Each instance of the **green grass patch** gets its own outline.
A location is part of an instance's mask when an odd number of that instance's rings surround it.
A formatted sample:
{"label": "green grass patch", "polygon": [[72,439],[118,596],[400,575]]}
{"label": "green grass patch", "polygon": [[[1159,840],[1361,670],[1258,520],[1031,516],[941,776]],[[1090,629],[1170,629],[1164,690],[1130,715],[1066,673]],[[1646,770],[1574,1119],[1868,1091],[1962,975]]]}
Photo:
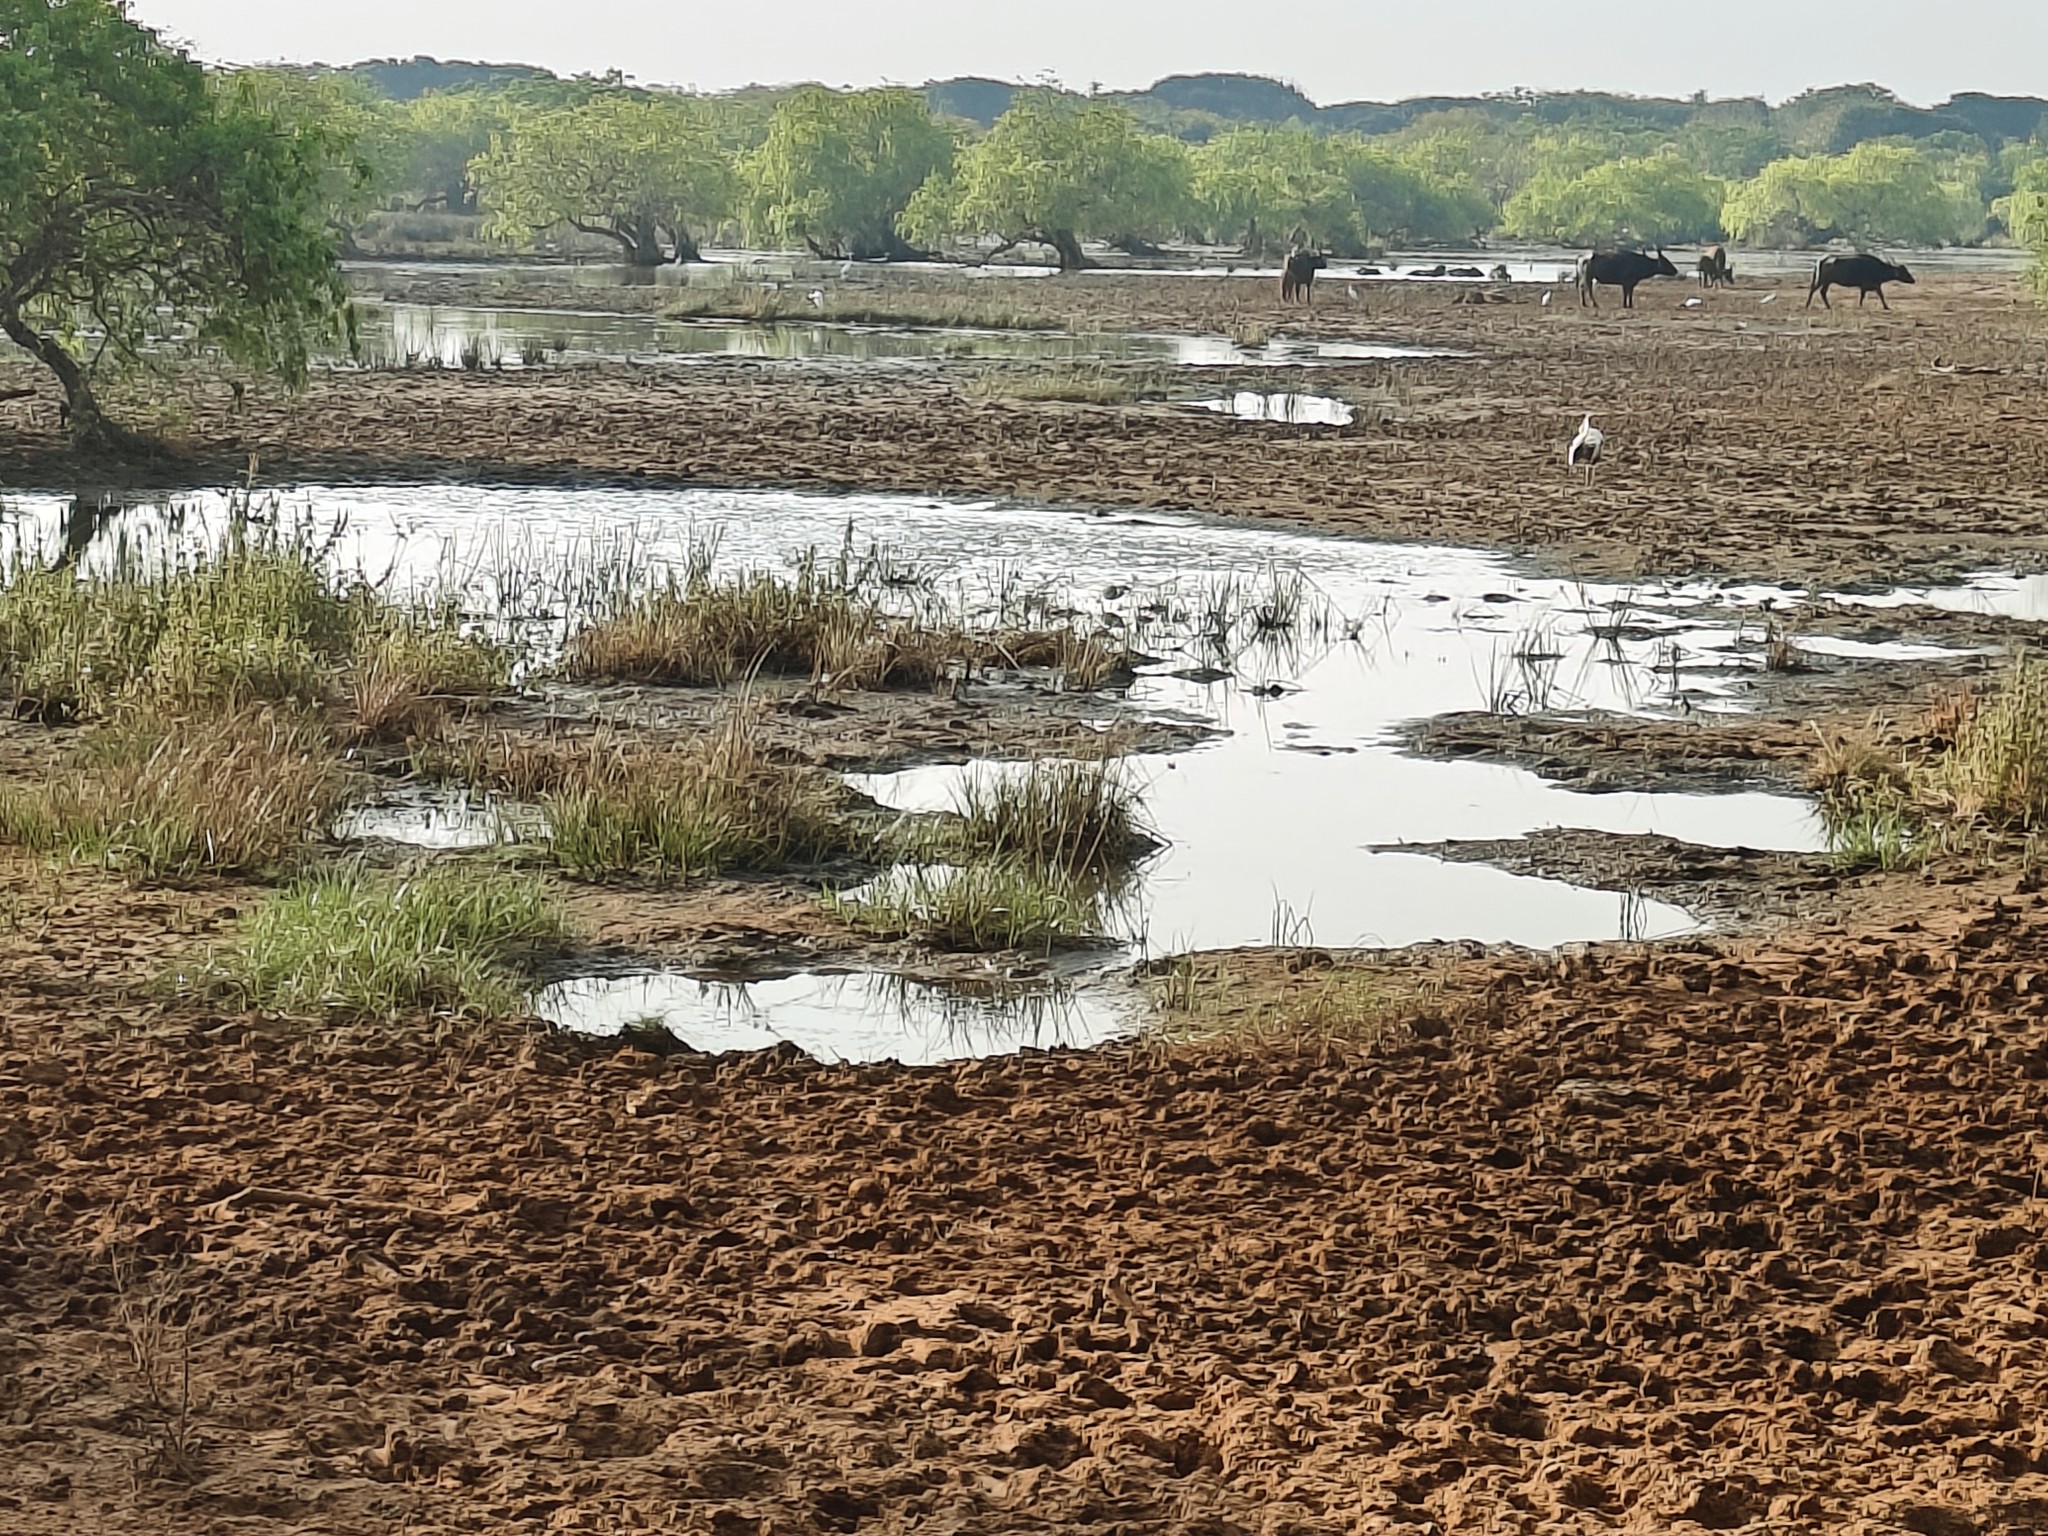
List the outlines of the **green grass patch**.
{"label": "green grass patch", "polygon": [[835,566],[806,557],[789,576],[760,570],[714,577],[700,562],[678,581],[624,602],[618,612],[598,619],[571,637],[564,666],[572,680],[664,686],[724,686],[755,676],[806,677],[824,687],[863,690],[934,686],[991,667],[1043,666],[1056,670],[1069,687],[1098,688],[1129,666],[1123,649],[1071,627],[979,630],[946,618],[920,620],[889,613],[870,589],[876,580],[843,557]]}
{"label": "green grass patch", "polygon": [[982,398],[1115,406],[1169,398],[1171,377],[1159,370],[1118,367],[1109,364],[1046,366],[1028,370],[1011,368],[991,369],[968,381],[968,393]]}
{"label": "green grass patch", "polygon": [[542,803],[553,829],[552,855],[567,873],[584,880],[634,875],[677,881],[734,870],[767,872],[865,854],[872,839],[851,811],[850,796],[837,780],[813,768],[775,761],[751,717],[736,711],[699,742],[686,749],[663,751],[594,739],[559,763]]}
{"label": "green grass patch", "polygon": [[1019,772],[988,768],[969,775],[956,796],[956,821],[939,823],[942,842],[975,859],[1057,871],[1101,871],[1123,866],[1159,845],[1142,807],[1142,789],[1122,760],[1106,759],[1097,761],[1039,760]]}
{"label": "green grass patch", "polygon": [[175,711],[234,710],[269,702],[321,707],[346,694],[379,733],[413,700],[438,694],[487,692],[505,686],[511,658],[500,648],[464,634],[453,614],[403,611],[361,581],[338,577],[308,542],[280,538],[154,567],[95,574],[20,564],[0,577],[0,680],[44,718],[105,718],[128,704]]}
{"label": "green grass patch", "polygon": [[1101,942],[1105,935],[1107,898],[1101,883],[1010,862],[977,862],[958,867],[900,865],[880,875],[858,894],[828,893],[831,910],[854,927],[876,938],[913,940],[944,949],[978,952],[1009,950],[1050,951]]}
{"label": "green grass patch", "polygon": [[407,876],[348,869],[312,875],[254,911],[231,948],[214,956],[198,977],[206,992],[231,1004],[300,1015],[372,1020],[429,1012],[480,1019],[516,1018],[527,1012],[532,960],[563,945],[567,934],[561,914],[539,877],[477,866],[441,866]]}
{"label": "green grass patch", "polygon": [[2035,837],[2048,823],[2048,663],[2024,654],[2017,656],[1988,694],[1960,692],[1935,703],[1917,736],[1903,741],[1882,741],[1875,730],[1825,738],[1813,768],[1832,856],[1845,869],[1918,867],[1942,853],[1988,853]]}

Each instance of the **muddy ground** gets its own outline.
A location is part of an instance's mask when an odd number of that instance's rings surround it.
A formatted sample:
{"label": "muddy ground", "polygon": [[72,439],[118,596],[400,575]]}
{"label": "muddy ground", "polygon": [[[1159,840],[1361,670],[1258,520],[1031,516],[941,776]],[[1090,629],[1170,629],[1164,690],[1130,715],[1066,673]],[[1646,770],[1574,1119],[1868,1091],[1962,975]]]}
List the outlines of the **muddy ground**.
{"label": "muddy ground", "polygon": [[[1390,1016],[1378,1042],[1341,1048],[1149,1047],[924,1069],[821,1067],[790,1055],[655,1058],[509,1034],[351,1033],[165,1009],[134,991],[157,952],[218,921],[209,893],[135,894],[81,877],[0,945],[0,1529],[11,1531],[1178,1531],[1671,1530],[2012,1532],[2048,1523],[2041,1117],[2048,1107],[2041,898],[1978,884],[1929,914],[1789,946],[1466,960],[1428,1011]],[[1222,1009],[1327,980],[1342,964],[1244,956],[1204,980]]]}
{"label": "muddy ground", "polygon": [[[1756,931],[1651,948],[1199,957],[1180,979],[1169,1042],[924,1069],[823,1067],[786,1053],[714,1059],[413,1019],[375,1030],[233,1015],[169,998],[164,968],[219,941],[260,890],[230,883],[154,890],[0,854],[0,1533],[566,1530],[1288,1533],[1735,1530],[1983,1535],[2048,1527],[2042,1112],[2048,1109],[2047,907],[2019,868],[1844,878],[1814,861],[1569,836],[1439,852],[1659,893]],[[177,460],[116,472],[67,454],[48,398],[0,405],[0,475],[16,485],[185,484],[259,463],[261,478],[628,478],[1000,495],[1280,518],[1359,534],[1509,547],[1562,574],[1882,584],[2048,561],[2048,349],[2018,283],[1946,278],[1895,292],[1895,309],[1801,313],[1798,291],[1646,288],[1633,315],[1554,302],[1453,303],[1450,289],[1324,289],[1315,313],[1281,312],[1263,281],[1100,278],[1016,285],[1066,325],[1349,337],[1458,348],[1468,358],[1236,374],[1231,385],[1304,384],[1368,406],[1344,432],[1218,422],[1164,401],[1099,407],[995,398],[979,364],[861,370],[717,362],[681,368],[321,375],[299,401],[180,376]],[[1413,751],[1518,762],[1581,788],[1785,787],[1804,781],[1819,728],[1911,714],[1997,664],[1973,655],[1902,667],[1831,661],[1754,677],[1744,713],[1658,721],[1457,715],[1413,732]],[[795,885],[728,880],[659,895],[627,886],[579,892],[574,918],[594,948],[719,968],[913,959],[862,951]],[[785,700],[778,749],[835,768],[1046,750],[1100,724],[1096,703],[972,692],[964,699]],[[648,694],[510,704],[462,728],[691,730],[711,700]],[[1801,619],[1814,633],[2003,648],[2024,626],[1917,610],[1824,610]],[[1584,410],[1608,427],[1613,459],[1590,489],[1563,477],[1561,447]],[[1385,1001],[1341,1036],[1260,1027],[1328,997]],[[61,732],[0,728],[0,777],[52,772]]]}
{"label": "muddy ground", "polygon": [[[1697,290],[1671,280],[1642,288],[1635,312],[1581,310],[1566,292],[1546,308],[1527,284],[1500,304],[1456,303],[1468,290],[1433,286],[1324,284],[1315,311],[1282,308],[1264,279],[1087,277],[1013,284],[1004,302],[1026,314],[1037,305],[1074,327],[1361,339],[1456,349],[1464,356],[1337,367],[1238,370],[1235,382],[1332,389],[1368,407],[1350,430],[1220,421],[1167,402],[1100,407],[989,398],[971,387],[987,363],[863,369],[720,360],[664,369],[620,366],[524,373],[397,372],[320,374],[301,399],[257,390],[245,418],[233,416],[225,382],[179,393],[165,425],[190,458],[159,473],[241,474],[254,453],[265,476],[654,477],[682,482],[982,494],[1285,518],[1362,535],[1524,549],[1574,576],[1711,574],[1831,582],[1950,575],[1994,563],[2048,561],[2048,337],[2019,280],[1940,276],[1898,293],[1893,309],[1802,310],[1800,289],[1745,285],[1679,308]],[[62,452],[51,399],[0,405],[0,473],[17,484],[99,485],[105,469]],[[1609,464],[1589,490],[1564,474],[1562,452],[1582,412],[1593,412],[1608,434]],[[1224,375],[1183,369],[1175,392],[1202,393]]]}

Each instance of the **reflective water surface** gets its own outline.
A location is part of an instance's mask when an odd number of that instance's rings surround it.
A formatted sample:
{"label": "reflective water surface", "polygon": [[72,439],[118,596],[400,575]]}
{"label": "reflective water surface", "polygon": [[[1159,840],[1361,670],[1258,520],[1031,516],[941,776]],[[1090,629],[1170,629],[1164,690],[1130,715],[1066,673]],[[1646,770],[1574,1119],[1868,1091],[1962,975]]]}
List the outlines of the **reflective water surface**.
{"label": "reflective water surface", "polygon": [[1135,999],[1105,989],[1056,983],[1025,987],[1005,985],[937,985],[883,973],[815,974],[743,983],[704,980],[665,972],[618,977],[586,977],[559,983],[536,995],[536,1014],[562,1027],[590,1034],[614,1034],[631,1025],[659,1023],[695,1049],[711,1052],[757,1050],[791,1042],[821,1061],[893,1060],[915,1064],[1036,1049],[1094,1045],[1130,1033],[1140,1021]]}
{"label": "reflective water surface", "polygon": [[[253,511],[276,525],[318,527],[337,561],[385,587],[450,597],[477,622],[545,647],[606,602],[697,559],[722,567],[784,568],[803,550],[860,551],[904,607],[979,618],[1066,615],[1124,639],[1141,658],[1127,707],[1213,727],[1208,745],[1132,760],[1163,846],[1116,907],[1113,936],[1128,954],[1308,940],[1332,946],[1466,939],[1534,945],[1682,934],[1696,925],[1686,912],[1631,891],[1593,889],[1402,851],[1400,844],[1517,837],[1552,826],[1621,835],[1654,832],[1702,845],[1799,851],[1819,848],[1822,833],[1806,798],[1735,785],[1722,795],[1582,793],[1510,766],[1416,760],[1396,747],[1402,723],[1454,711],[1611,710],[1658,717],[1737,707],[1763,665],[1762,601],[1794,609],[1800,594],[1766,586],[1580,584],[1530,576],[1495,554],[1386,544],[1156,513],[1094,513],[987,501],[749,491],[412,485],[301,487]],[[602,1025],[648,1011],[682,1022],[686,1040],[795,1038],[823,1019],[837,1032],[816,1048],[850,1056],[1016,1044],[1019,1006],[1061,1038],[1092,1039],[1123,1025],[1090,993],[1077,1016],[1007,995],[958,1005],[883,976],[758,982],[736,993],[678,977],[586,979],[549,994],[550,1015]],[[70,546],[85,570],[163,558],[217,543],[230,516],[225,492],[158,505],[84,508],[49,494],[11,497],[0,520],[0,556],[51,559]],[[497,838],[506,807],[411,791],[351,817],[345,836],[399,836],[431,847],[482,846]],[[919,767],[853,781],[892,807],[946,808],[966,773],[1018,771],[993,763]],[[1820,636],[1810,645],[1879,666],[1886,646],[1830,645]]]}

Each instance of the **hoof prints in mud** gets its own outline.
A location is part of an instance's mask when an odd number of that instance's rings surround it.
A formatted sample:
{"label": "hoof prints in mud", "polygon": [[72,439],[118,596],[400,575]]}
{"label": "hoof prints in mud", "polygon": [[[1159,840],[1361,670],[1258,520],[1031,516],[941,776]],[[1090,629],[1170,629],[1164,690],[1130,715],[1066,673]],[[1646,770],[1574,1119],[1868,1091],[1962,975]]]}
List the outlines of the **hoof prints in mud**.
{"label": "hoof prints in mud", "polygon": [[[249,1487],[318,1491],[323,1529],[385,1530],[396,1497],[419,1529],[499,1529],[598,1499],[626,1527],[811,1529],[819,1510],[863,1509],[877,1531],[939,1524],[972,1535],[1101,1524],[1109,1485],[1124,1526],[1284,1531],[1709,1529],[2014,1531],[2040,1524],[2044,1453],[2026,1407],[2048,1393],[2039,1279],[2048,1255],[2028,1140],[2048,1109],[2040,907],[1989,912],[1977,921],[1742,957],[1682,953],[1620,965],[1496,962],[1428,1039],[1396,1031],[1372,1051],[1124,1053],[979,1062],[932,1070],[817,1066],[781,1052],[710,1061],[489,1037],[459,1052],[411,1041],[152,1025],[148,1050],[109,1053],[103,1018],[31,994],[0,1025],[0,1166],[38,1191],[34,1216],[0,1252],[11,1367],[36,1393],[0,1430],[10,1493],[63,1483],[119,1532],[220,1519],[303,1525],[296,1494],[283,1519],[248,1515]],[[185,1268],[206,1477],[174,1491],[130,1482],[151,1435],[101,1268],[74,1261],[112,1243]]]}

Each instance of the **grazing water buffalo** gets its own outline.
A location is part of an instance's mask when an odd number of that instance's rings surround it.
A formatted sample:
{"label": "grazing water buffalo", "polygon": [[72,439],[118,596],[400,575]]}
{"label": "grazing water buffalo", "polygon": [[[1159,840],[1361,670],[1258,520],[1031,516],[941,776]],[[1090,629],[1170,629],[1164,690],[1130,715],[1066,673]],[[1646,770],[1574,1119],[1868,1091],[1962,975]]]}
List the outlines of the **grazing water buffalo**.
{"label": "grazing water buffalo", "polygon": [[1286,259],[1281,278],[1281,298],[1283,302],[1299,301],[1312,304],[1314,273],[1327,267],[1327,258],[1319,252],[1292,252]]}
{"label": "grazing water buffalo", "polygon": [[1724,248],[1718,244],[1707,249],[1698,260],[1696,269],[1700,285],[1704,288],[1713,288],[1725,285],[1732,286],[1734,279],[1733,270]]}
{"label": "grazing water buffalo", "polygon": [[1597,310],[1597,286],[1602,284],[1621,287],[1624,309],[1632,309],[1634,289],[1646,279],[1661,276],[1678,277],[1678,271],[1660,249],[1654,256],[1634,251],[1590,255],[1581,259],[1577,271],[1577,286],[1582,307],[1590,302]]}
{"label": "grazing water buffalo", "polygon": [[1859,293],[1858,306],[1862,305],[1870,293],[1875,292],[1884,308],[1889,309],[1882,286],[1890,281],[1910,285],[1916,282],[1907,268],[1867,254],[1858,254],[1853,256],[1828,256],[1817,263],[1806,303],[1809,309],[1815,293],[1819,295],[1825,308],[1831,308],[1828,298],[1828,288],[1837,285],[1856,289]]}

